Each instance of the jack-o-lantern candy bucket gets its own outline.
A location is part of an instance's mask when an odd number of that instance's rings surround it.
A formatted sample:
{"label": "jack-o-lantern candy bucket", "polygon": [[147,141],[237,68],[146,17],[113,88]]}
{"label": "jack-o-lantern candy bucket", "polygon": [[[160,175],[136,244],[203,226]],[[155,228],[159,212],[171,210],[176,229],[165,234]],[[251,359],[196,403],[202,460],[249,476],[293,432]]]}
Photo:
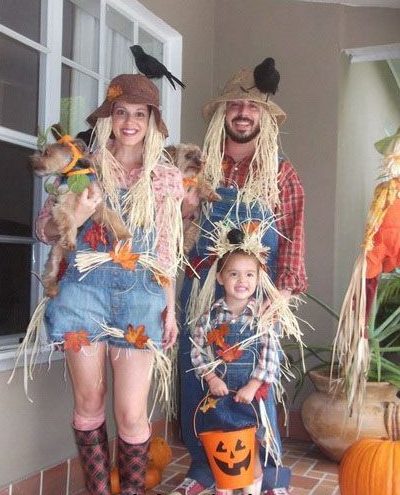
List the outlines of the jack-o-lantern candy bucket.
{"label": "jack-o-lantern candy bucket", "polygon": [[[248,426],[243,428],[227,431],[222,429],[200,432],[199,434],[196,429],[196,415],[202,403],[204,403],[203,408],[207,406],[207,401],[210,400],[210,396],[205,396],[197,407],[194,418],[194,431],[204,448],[216,483],[216,487],[222,489],[240,489],[252,484],[254,479],[255,437],[256,430],[258,426]],[[253,408],[258,425],[258,416],[253,404],[248,404]]]}

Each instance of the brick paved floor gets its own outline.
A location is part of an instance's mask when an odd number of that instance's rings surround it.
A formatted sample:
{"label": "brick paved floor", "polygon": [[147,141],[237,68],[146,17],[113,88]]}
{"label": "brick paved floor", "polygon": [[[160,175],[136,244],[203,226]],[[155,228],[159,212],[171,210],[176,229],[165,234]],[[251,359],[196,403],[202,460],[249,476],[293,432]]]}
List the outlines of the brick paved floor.
{"label": "brick paved floor", "polygon": [[[287,440],[284,440],[284,464],[292,469],[292,479],[290,491],[290,495],[341,495],[338,486],[337,464],[327,459],[318,449],[315,445],[311,443]],[[189,464],[189,456],[185,448],[179,444],[172,445],[173,453],[173,462],[164,470],[162,483],[147,494],[151,495],[161,495],[168,494],[178,484],[183,480],[186,471]]]}

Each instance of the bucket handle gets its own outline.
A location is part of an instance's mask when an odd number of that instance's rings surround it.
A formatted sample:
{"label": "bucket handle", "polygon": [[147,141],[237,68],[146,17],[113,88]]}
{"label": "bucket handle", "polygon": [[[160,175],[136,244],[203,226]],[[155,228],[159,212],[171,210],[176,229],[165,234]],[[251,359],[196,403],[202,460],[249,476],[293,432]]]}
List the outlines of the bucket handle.
{"label": "bucket handle", "polygon": [[[195,412],[193,418],[193,428],[196,438],[199,438],[198,433],[196,427],[196,419],[198,411],[202,403],[212,395],[208,392],[199,402],[196,407]],[[251,402],[246,405],[250,405],[252,407],[255,414],[256,419],[257,423],[257,430],[259,429],[260,425],[259,416],[257,412],[255,407],[252,402]],[[236,393],[237,391],[228,389],[230,390],[227,391],[230,393]],[[224,397],[226,396],[222,396],[220,397]]]}

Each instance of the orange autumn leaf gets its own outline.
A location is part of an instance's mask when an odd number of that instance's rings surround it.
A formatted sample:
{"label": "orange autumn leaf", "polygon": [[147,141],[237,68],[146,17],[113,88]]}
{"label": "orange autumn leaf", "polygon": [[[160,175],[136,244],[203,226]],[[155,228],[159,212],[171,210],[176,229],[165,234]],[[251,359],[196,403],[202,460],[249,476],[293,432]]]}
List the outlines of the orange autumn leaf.
{"label": "orange autumn leaf", "polygon": [[196,187],[198,183],[198,178],[196,177],[187,177],[183,178],[183,184],[184,188],[188,188],[192,186]]}
{"label": "orange autumn leaf", "polygon": [[140,349],[143,349],[149,338],[145,333],[145,329],[144,325],[140,325],[135,328],[134,326],[129,324],[127,328],[127,331],[124,336],[125,340]]}
{"label": "orange autumn leaf", "polygon": [[251,234],[255,232],[259,228],[260,222],[258,221],[249,221],[243,225],[243,230],[249,234]]}
{"label": "orange autumn leaf", "polygon": [[171,282],[169,278],[161,274],[156,272],[155,274],[154,272],[154,278],[155,280],[160,286],[165,287],[169,287]]}
{"label": "orange autumn leaf", "polygon": [[219,399],[211,398],[213,397],[208,397],[205,402],[199,409],[204,413],[208,412],[209,409],[216,409],[217,405]]}
{"label": "orange autumn leaf", "polygon": [[64,335],[64,350],[72,350],[76,352],[80,351],[82,346],[87,346],[91,344],[88,338],[88,332],[83,330],[80,331],[72,332],[66,332]]}
{"label": "orange autumn leaf", "polygon": [[213,344],[214,343],[219,347],[223,348],[225,344],[224,337],[226,335],[229,333],[229,328],[228,324],[224,323],[226,324],[221,324],[219,328],[213,329],[207,334],[207,341],[209,345]]}
{"label": "orange autumn leaf", "polygon": [[236,346],[237,347],[232,347],[226,344],[222,345],[222,349],[217,351],[217,355],[222,358],[225,362],[232,362],[238,359],[242,356],[243,352],[243,351]]}
{"label": "orange autumn leaf", "polygon": [[107,95],[107,100],[109,100],[111,101],[117,98],[123,94],[123,92],[122,88],[118,85],[112,85],[108,88]]}
{"label": "orange autumn leaf", "polygon": [[137,262],[141,255],[130,252],[130,243],[128,243],[118,248],[120,249],[113,251],[109,253],[111,258],[115,263],[119,263],[123,268],[131,270],[135,270]]}

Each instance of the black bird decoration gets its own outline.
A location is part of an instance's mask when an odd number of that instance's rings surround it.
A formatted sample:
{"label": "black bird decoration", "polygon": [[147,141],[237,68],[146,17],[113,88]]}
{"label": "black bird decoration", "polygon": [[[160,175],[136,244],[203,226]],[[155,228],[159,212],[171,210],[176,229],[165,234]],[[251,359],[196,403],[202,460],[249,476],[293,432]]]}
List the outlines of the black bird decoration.
{"label": "black bird decoration", "polygon": [[280,74],[275,67],[275,61],[272,57],[268,57],[261,63],[255,67],[254,72],[254,77],[255,85],[248,89],[242,88],[246,92],[255,87],[261,92],[267,94],[267,102],[270,94],[275,94],[278,88],[279,83],[280,79]]}
{"label": "black bird decoration", "polygon": [[185,84],[183,84],[180,80],[170,73],[166,67],[154,57],[150,55],[145,53],[143,49],[140,45],[134,45],[130,47],[130,49],[135,59],[135,63],[138,70],[142,73],[149,78],[154,78],[158,79],[165,76],[175,90],[176,88],[174,81],[178,84],[183,88],[185,88]]}

